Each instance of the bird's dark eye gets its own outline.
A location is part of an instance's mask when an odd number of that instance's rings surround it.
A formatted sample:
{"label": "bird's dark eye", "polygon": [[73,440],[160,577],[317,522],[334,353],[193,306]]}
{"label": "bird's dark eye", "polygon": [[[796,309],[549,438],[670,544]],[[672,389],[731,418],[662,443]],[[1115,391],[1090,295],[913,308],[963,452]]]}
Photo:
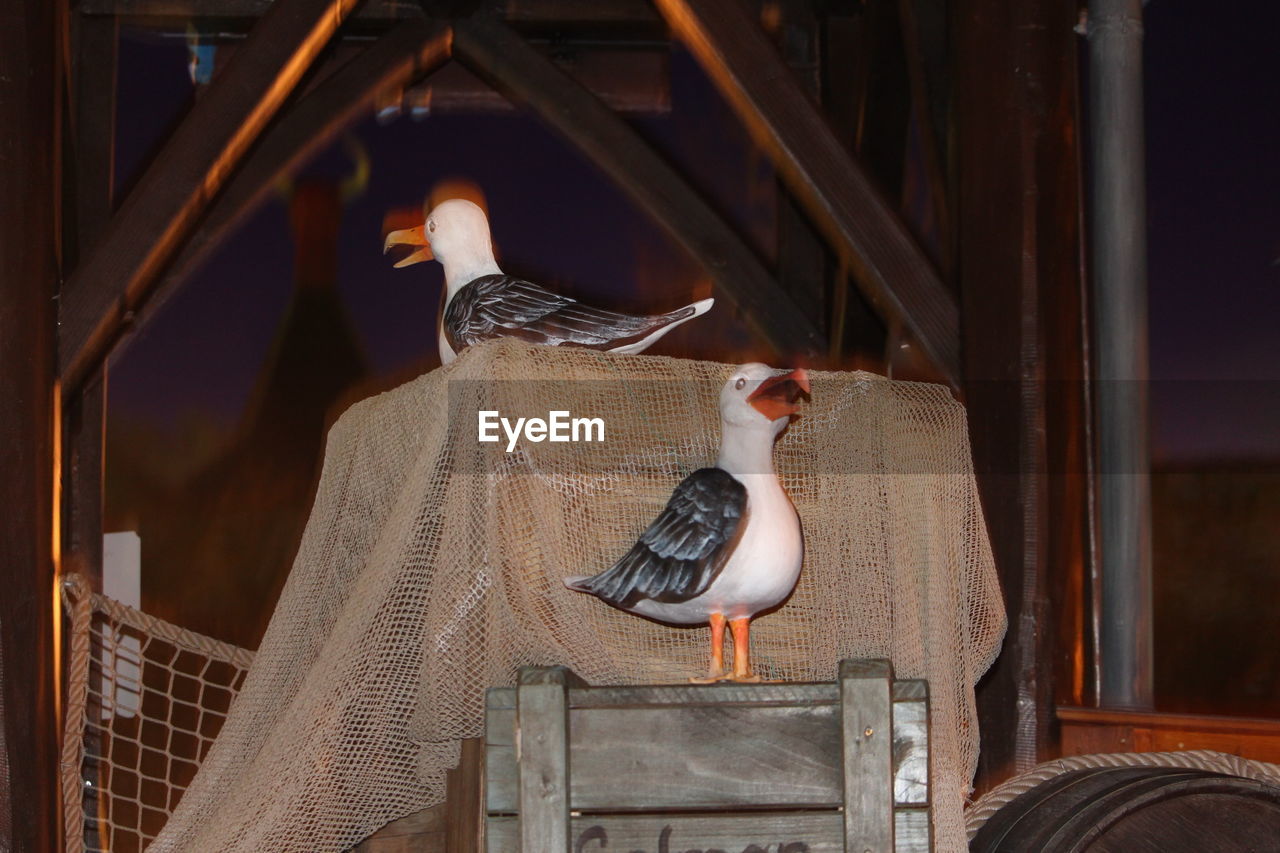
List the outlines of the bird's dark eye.
{"label": "bird's dark eye", "polygon": [[432,220],[428,220],[427,224],[427,228],[428,232],[434,233],[436,229],[436,223]]}
{"label": "bird's dark eye", "polygon": [[735,389],[740,390],[744,388],[747,380],[744,378],[738,378],[735,384]]}

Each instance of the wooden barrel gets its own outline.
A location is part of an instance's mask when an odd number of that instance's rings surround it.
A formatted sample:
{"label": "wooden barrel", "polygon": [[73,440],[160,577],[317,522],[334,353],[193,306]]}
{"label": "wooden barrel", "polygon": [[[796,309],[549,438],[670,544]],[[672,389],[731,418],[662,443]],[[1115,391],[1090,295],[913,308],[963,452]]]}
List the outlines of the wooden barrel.
{"label": "wooden barrel", "polygon": [[1280,787],[1250,779],[1196,770],[1150,767],[1090,768],[1071,772],[1049,779],[1005,805],[988,819],[970,843],[970,853],[1141,853],[1147,851],[1166,853],[1231,853],[1235,851],[1280,851]]}

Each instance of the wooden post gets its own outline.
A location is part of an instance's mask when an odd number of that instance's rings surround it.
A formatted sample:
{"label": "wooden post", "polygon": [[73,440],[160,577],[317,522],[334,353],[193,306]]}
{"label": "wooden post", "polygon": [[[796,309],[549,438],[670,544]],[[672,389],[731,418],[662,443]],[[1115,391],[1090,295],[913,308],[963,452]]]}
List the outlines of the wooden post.
{"label": "wooden post", "polygon": [[43,0],[19,0],[6,4],[0,35],[0,401],[0,578],[1,734],[9,771],[0,786],[0,848],[16,851],[49,851],[59,847],[55,642],[57,629],[54,537],[56,449],[55,434],[55,311],[58,277],[58,187],[60,91],[58,55],[61,38],[57,5]]}
{"label": "wooden post", "polygon": [[[69,190],[65,200],[74,225],[74,244],[66,247],[65,257],[78,260],[87,256],[94,242],[100,238],[112,214],[118,29],[115,17],[90,17],[73,12],[72,23],[74,85],[70,114],[74,117],[68,138],[74,172],[64,184]],[[86,576],[98,591],[102,584],[103,476],[107,378],[105,362],[89,375],[80,391],[69,396],[64,414],[64,564]]]}
{"label": "wooden post", "polygon": [[964,0],[954,10],[955,96],[957,273],[961,284],[967,407],[978,482],[1009,621],[1003,653],[977,689],[981,739],[978,785],[981,789],[1045,759],[1051,751],[1053,694],[1074,654],[1080,626],[1061,633],[1052,608],[1077,600],[1088,526],[1082,472],[1088,455],[1085,387],[1081,370],[1087,354],[1079,262],[1079,167],[1076,118],[1076,4],[1067,0],[1031,0],[1013,5],[1001,0]]}
{"label": "wooden post", "polygon": [[844,262],[850,265],[869,300],[888,322],[899,322],[910,331],[940,375],[955,386],[960,382],[959,317],[955,299],[886,200],[873,187],[865,172],[848,154],[767,40],[762,29],[737,0],[657,0],[656,5],[731,103],[800,202]]}
{"label": "wooden post", "polygon": [[576,677],[565,667],[529,667],[521,670],[517,690],[517,753],[519,757],[519,797],[521,850],[557,853],[570,850],[569,804],[568,689]]}
{"label": "wooden post", "polygon": [[66,283],[61,298],[59,364],[64,393],[74,390],[102,359],[192,227],[353,6],[356,0],[281,0],[271,5],[227,68],[215,80],[153,161],[111,222],[104,237]]}
{"label": "wooden post", "polygon": [[894,773],[892,761],[893,733],[891,722],[891,669],[888,661],[847,659],[840,662],[839,683],[843,732],[844,804],[845,853],[891,853],[894,849]]}

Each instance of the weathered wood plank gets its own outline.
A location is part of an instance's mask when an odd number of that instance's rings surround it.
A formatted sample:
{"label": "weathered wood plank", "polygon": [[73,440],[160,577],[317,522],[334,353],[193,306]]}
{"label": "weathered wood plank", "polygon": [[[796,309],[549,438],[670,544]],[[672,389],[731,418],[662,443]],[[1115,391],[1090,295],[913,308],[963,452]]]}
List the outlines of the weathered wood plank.
{"label": "weathered wood plank", "polygon": [[928,808],[904,808],[894,810],[894,853],[933,853],[932,838],[932,825]]}
{"label": "weathered wood plank", "polygon": [[646,685],[611,687],[594,687],[570,691],[570,704],[572,708],[607,708],[616,709],[630,706],[641,707],[672,705],[687,707],[706,705],[748,704],[754,707],[770,705],[835,704],[840,700],[835,683],[742,684],[720,683],[705,685]]}
{"label": "weathered wood plank", "polygon": [[131,329],[141,329],[159,310],[173,293],[271,193],[277,179],[318,153],[365,110],[369,110],[377,93],[391,87],[402,86],[434,70],[448,60],[451,35],[446,25],[406,20],[324,79],[321,83],[284,110],[215,201],[199,226],[186,241],[170,266],[134,311]]}
{"label": "weathered wood plank", "polygon": [[450,812],[450,804],[445,802],[389,823],[350,850],[349,853],[451,853],[446,846]]}
{"label": "weathered wood plank", "polygon": [[818,359],[826,348],[823,336],[795,305],[745,243],[665,160],[618,116],[505,25],[490,16],[478,15],[455,22],[455,56],[506,94],[526,104],[614,180],[647,213],[704,267],[718,285],[718,293],[743,311],[751,328],[782,355],[801,354]]}
{"label": "weathered wood plank", "polygon": [[959,319],[956,301],[896,215],[834,135],[766,39],[758,24],[736,0],[655,0],[670,25],[696,55],[769,155],[792,191],[837,252],[856,271],[859,285],[888,322],[899,322],[912,333],[940,373],[954,385],[960,381]]}
{"label": "weathered wood plank", "polygon": [[[769,807],[805,804],[835,807],[843,801],[838,690],[835,684],[809,684],[629,686],[575,689],[569,692],[570,750],[574,757],[570,802],[573,809],[627,809]],[[893,790],[902,792],[896,799],[905,804],[928,804],[928,730],[927,681],[904,680],[892,682],[894,715]],[[517,811],[516,761],[511,734],[514,723],[510,689],[489,690],[486,730],[486,808],[493,813]],[[763,794],[749,778],[769,778],[769,789]]]}
{"label": "weathered wood plank", "polygon": [[[595,853],[599,851],[638,851],[680,853],[687,850],[716,850],[737,852],[752,849],[781,853],[844,853],[840,814],[833,812],[759,812],[750,814],[698,816],[676,814],[635,816],[603,815],[574,816],[570,824],[575,853]],[[505,816],[489,818],[486,833],[488,853],[523,853],[518,840],[518,817]]]}
{"label": "weathered wood plank", "polygon": [[[880,816],[875,828],[896,847],[870,847],[877,850],[928,851],[930,839],[928,682],[917,680],[891,681],[888,661],[857,661],[844,663],[839,684],[673,685],[571,688],[567,692],[569,776],[569,809],[590,815],[574,822],[573,840],[585,850],[600,842],[618,846],[652,844],[662,833],[664,815],[694,811],[721,835],[666,839],[670,845],[704,845],[729,839],[758,844],[733,827],[774,826],[773,818],[799,806],[825,815],[833,835],[819,839],[843,849],[846,822],[839,811],[851,786],[859,803],[854,821],[867,823],[870,808]],[[522,771],[513,742],[519,689],[499,688],[486,693],[486,804],[491,850],[501,850],[522,812],[518,779]],[[840,738],[856,736],[867,767],[853,770],[869,781],[850,785],[845,776],[850,767]],[[634,824],[612,822],[622,816],[654,819]],[[606,835],[586,833],[599,823]]]}
{"label": "weathered wood plank", "polygon": [[[572,809],[649,810],[680,808],[774,807],[805,805],[836,807],[841,801],[837,708],[834,704],[774,706],[706,705],[570,709],[570,748],[573,760],[569,797]],[[490,742],[486,751],[488,811],[513,813],[519,809],[515,781],[518,772],[514,749]],[[508,711],[490,709],[491,730],[513,720]]]}
{"label": "weathered wood plank", "polygon": [[573,766],[572,799],[574,809],[653,810],[686,808],[771,807],[799,806],[834,807],[840,804],[839,750],[837,708],[833,705],[752,706],[706,705],[690,707],[629,708],[571,713]]}
{"label": "weathered wood plank", "polygon": [[844,828],[846,849],[874,853],[892,853],[894,838],[893,808],[894,790],[892,764],[891,687],[891,671],[887,661],[847,661],[841,661],[839,682],[842,700],[843,748]]}
{"label": "weathered wood plank", "polygon": [[458,766],[450,772],[447,782],[446,805],[449,811],[446,840],[448,853],[472,853],[481,849],[485,817],[482,792],[484,751],[483,740],[476,738],[469,738],[462,741]]}
{"label": "weathered wood plank", "polygon": [[571,674],[563,667],[549,668],[526,668],[521,671],[517,690],[517,730],[516,747],[519,757],[519,781],[520,842],[522,850],[555,853],[570,850],[569,819],[569,749],[568,690]]}
{"label": "weathered wood plank", "polygon": [[106,234],[67,282],[61,295],[59,366],[64,394],[76,389],[90,369],[102,360],[113,340],[216,194],[357,0],[275,0],[228,66],[218,75],[152,163],[110,223]]}
{"label": "weathered wood plank", "polygon": [[929,803],[929,737],[927,700],[899,701],[892,702],[893,741],[892,746],[893,780],[893,797],[895,805],[916,805]]}

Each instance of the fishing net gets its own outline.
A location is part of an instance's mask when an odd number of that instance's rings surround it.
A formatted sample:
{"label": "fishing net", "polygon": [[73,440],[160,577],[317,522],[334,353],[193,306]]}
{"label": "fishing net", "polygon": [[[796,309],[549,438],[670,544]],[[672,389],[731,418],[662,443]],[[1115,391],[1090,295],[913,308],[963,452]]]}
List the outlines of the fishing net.
{"label": "fishing net", "polygon": [[[334,851],[348,848],[389,821],[439,802],[461,738],[481,735],[484,688],[511,684],[520,665],[565,664],[593,684],[678,682],[707,668],[708,630],[671,628],[625,614],[563,587],[562,577],[598,572],[622,554],[659,511],[682,476],[715,460],[719,437],[718,396],[731,365],[538,347],[502,339],[466,350],[456,362],[350,408],[331,430],[317,497],[289,580],[231,713],[152,850]],[[942,387],[889,381],[866,373],[813,373],[812,401],[777,443],[775,465],[803,520],[806,563],[795,594],[781,609],[754,622],[753,651],[758,672],[774,680],[831,681],[843,657],[890,657],[898,677],[931,681],[934,831],[939,851],[964,849],[963,806],[976,764],[978,735],[973,686],[997,654],[1005,620],[971,465],[964,411]],[[530,441],[478,441],[481,411],[514,420],[563,412],[604,422],[604,441]]]}
{"label": "fishing net", "polygon": [[66,846],[69,853],[103,851],[126,853],[143,850],[164,826],[220,730],[251,663],[253,652],[191,632],[92,592],[85,577],[71,573],[62,580],[63,601],[70,616],[66,720],[62,751],[62,799]]}

